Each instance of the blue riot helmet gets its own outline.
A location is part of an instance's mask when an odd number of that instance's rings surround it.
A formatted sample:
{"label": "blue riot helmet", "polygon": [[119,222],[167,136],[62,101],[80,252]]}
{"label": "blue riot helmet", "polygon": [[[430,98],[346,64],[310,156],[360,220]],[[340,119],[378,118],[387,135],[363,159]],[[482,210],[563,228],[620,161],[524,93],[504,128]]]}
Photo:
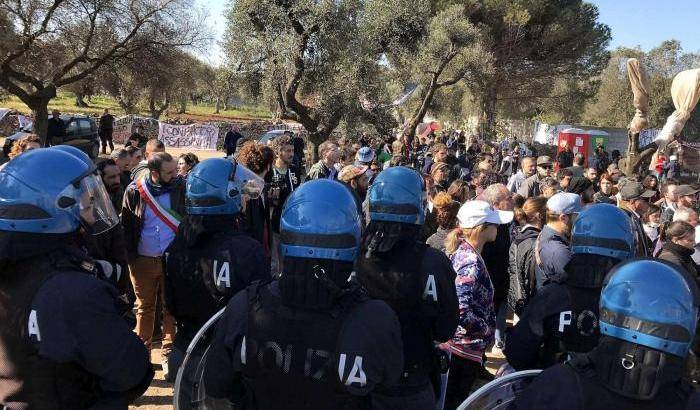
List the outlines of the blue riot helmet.
{"label": "blue riot helmet", "polygon": [[610,204],[596,204],[588,207],[579,213],[572,230],[571,250],[575,254],[591,254],[610,257],[620,260],[624,260],[634,257],[635,251],[635,235],[631,219],[624,211]]}
{"label": "blue riot helmet", "polygon": [[616,266],[606,277],[600,300],[600,329],[602,334],[681,357],[686,357],[695,335],[698,316],[697,286],[693,279],[688,279],[672,264],[656,259],[632,259]]}
{"label": "blue riot helmet", "polygon": [[118,225],[119,219],[94,165],[90,165],[73,155],[58,149],[48,148],[26,152],[9,162],[0,173],[0,231],[57,234],[75,232],[81,224],[86,231],[92,234],[98,234]]}
{"label": "blue riot helmet", "polygon": [[70,154],[76,157],[82,161],[88,166],[92,166],[93,162],[87,154],[81,150],[73,146],[67,145],[58,145],[51,148],[53,149],[65,152]]}
{"label": "blue riot helmet", "polygon": [[233,160],[218,158],[212,158],[201,161],[188,174],[186,185],[186,212],[191,215],[217,215],[236,214],[242,211],[244,197],[251,199],[257,199],[261,194],[264,187],[264,180],[244,166]]}
{"label": "blue riot helmet", "polygon": [[353,262],[359,253],[361,234],[361,217],[354,197],[348,188],[340,183],[324,179],[320,179],[304,183],[289,195],[282,210],[280,225],[280,242],[283,255],[301,258],[324,259]]}
{"label": "blue riot helmet", "polygon": [[369,221],[383,221],[422,225],[425,219],[426,193],[422,177],[413,169],[402,166],[395,166],[382,171],[375,179],[369,190],[367,197],[369,206]]}

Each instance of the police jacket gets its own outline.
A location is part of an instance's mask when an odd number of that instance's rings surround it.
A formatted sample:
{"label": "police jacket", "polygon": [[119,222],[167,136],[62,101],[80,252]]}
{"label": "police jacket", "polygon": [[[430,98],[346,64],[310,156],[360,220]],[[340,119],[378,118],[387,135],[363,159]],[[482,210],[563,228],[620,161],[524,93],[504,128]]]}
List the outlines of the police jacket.
{"label": "police jacket", "polygon": [[293,308],[282,304],[278,281],[265,285],[255,285],[239,293],[231,299],[217,329],[203,376],[206,392],[210,397],[227,398],[237,404],[246,403],[255,409],[365,409],[373,391],[396,384],[403,368],[402,346],[399,324],[395,314],[384,302],[367,299],[357,287],[343,296],[332,309],[322,310]]}
{"label": "police jacket", "polygon": [[257,241],[235,229],[233,216],[194,216],[188,215],[183,220],[175,238],[165,252],[165,299],[168,310],[177,321],[179,332],[191,336],[177,338],[184,341],[184,349],[193,335],[209,318],[226,305],[231,297],[255,281],[270,281],[270,266],[262,247]]}
{"label": "police jacket", "polygon": [[[664,381],[656,378],[653,360],[642,364],[640,360],[632,371],[621,370],[619,357],[600,357],[600,346],[589,354],[577,355],[566,363],[556,365],[545,370],[533,380],[527,388],[520,392],[511,408],[519,410],[541,409],[564,410],[605,410],[609,409],[632,410],[650,410],[654,409],[687,410],[700,408],[700,391],[692,387],[689,382],[680,377],[666,377]],[[639,392],[645,397],[636,397],[635,391]],[[639,353],[645,349],[632,350]],[[610,370],[615,367],[619,369]]]}
{"label": "police jacket", "polygon": [[373,254],[368,258],[364,255],[359,258],[356,265],[357,278],[367,291],[370,297],[383,300],[389,304],[398,315],[401,326],[404,351],[405,369],[403,383],[417,385],[429,382],[428,374],[433,370],[434,342],[445,342],[453,336],[457,327],[459,315],[457,295],[455,287],[455,273],[448,258],[442,253],[423,244],[416,243],[405,246],[395,246],[387,252]]}
{"label": "police jacket", "polygon": [[117,309],[117,289],[110,284],[93,276],[92,261],[73,247],[62,244],[72,241],[68,235],[56,235],[46,242],[46,235],[12,234],[14,244],[8,244],[7,233],[3,231],[0,236],[0,353],[0,404],[9,408],[70,409],[103,408],[126,409],[128,404],[145,391],[153,376],[148,353],[143,344],[120,316]]}
{"label": "police jacket", "polygon": [[561,360],[564,354],[573,352],[580,353],[588,352],[596,346],[600,337],[598,322],[598,305],[603,278],[618,261],[614,259],[591,254],[576,254],[566,267],[567,279],[554,281],[543,287],[530,301],[523,311],[517,324],[509,330],[508,340],[504,352],[510,365],[517,370],[549,367]]}

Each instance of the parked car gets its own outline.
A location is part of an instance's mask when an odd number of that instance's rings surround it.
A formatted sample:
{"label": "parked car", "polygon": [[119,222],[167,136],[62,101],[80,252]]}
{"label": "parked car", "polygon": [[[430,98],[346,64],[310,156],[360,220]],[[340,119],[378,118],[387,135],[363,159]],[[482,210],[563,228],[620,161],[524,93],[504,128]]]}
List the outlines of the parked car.
{"label": "parked car", "polygon": [[[97,158],[99,155],[100,142],[98,134],[98,128],[95,120],[89,117],[64,115],[59,116],[67,125],[66,132],[62,144],[75,146],[83,151],[93,159]],[[29,124],[22,129],[6,138],[3,150],[6,157],[11,150],[12,146],[15,142],[20,140],[33,132],[33,124]]]}
{"label": "parked car", "polygon": [[281,129],[276,129],[274,130],[270,130],[265,133],[261,136],[259,137],[258,142],[266,145],[276,138],[284,134],[287,130]]}

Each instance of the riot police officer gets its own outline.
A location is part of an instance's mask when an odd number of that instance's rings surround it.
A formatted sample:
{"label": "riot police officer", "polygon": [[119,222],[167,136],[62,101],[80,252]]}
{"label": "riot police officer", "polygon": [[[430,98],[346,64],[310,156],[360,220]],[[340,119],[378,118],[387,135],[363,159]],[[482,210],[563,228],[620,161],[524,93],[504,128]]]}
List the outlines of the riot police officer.
{"label": "riot police officer", "polygon": [[[165,296],[166,306],[177,322],[177,331],[169,361],[173,368],[178,368],[184,358],[184,353],[196,333],[209,318],[226,305],[231,297],[254,281],[270,280],[270,265],[261,244],[238,229],[238,218],[248,197],[261,194],[265,181],[237,162],[218,158],[205,159],[192,169],[187,178],[185,206],[187,214],[182,220],[175,238],[165,252]],[[187,393],[190,389],[191,381],[189,373],[183,381],[182,390]]]}
{"label": "riot police officer", "polygon": [[143,344],[119,315],[117,309],[117,289],[107,281],[96,278],[99,271],[95,263],[79,247],[78,231],[80,227],[93,234],[104,232],[116,225],[118,218],[95,168],[72,155],[52,148],[26,152],[6,165],[0,173],[0,324],[0,407],[11,409],[37,408],[46,409],[127,408],[128,404],[145,391],[153,377],[148,354]]}
{"label": "riot police officer", "polygon": [[280,278],[270,283],[254,285],[232,297],[221,320],[204,366],[203,383],[207,396],[227,399],[252,409],[367,409],[376,391],[394,384],[398,380],[403,365],[399,324],[391,308],[382,301],[370,300],[359,285],[349,278],[359,250],[361,235],[361,219],[351,191],[338,182],[322,179],[307,182],[294,191],[286,201],[281,216],[281,251],[284,256],[283,271]]}
{"label": "riot police officer", "polygon": [[697,284],[685,279],[676,266],[663,261],[644,258],[628,261],[617,266],[607,277],[600,298],[600,330],[602,335],[596,347],[588,354],[575,354],[568,362],[551,367],[540,374],[515,400],[516,409],[689,409],[700,409],[700,394],[684,377],[686,362],[698,319]]}
{"label": "riot police officer", "polygon": [[422,179],[416,171],[406,167],[393,167],[379,173],[368,193],[368,225],[363,240],[361,253],[357,263],[357,277],[371,297],[384,300],[396,311],[401,325],[404,348],[404,370],[400,381],[397,385],[379,392],[372,403],[377,408],[427,409],[435,406],[435,398],[439,390],[439,369],[434,366],[436,353],[435,343],[448,341],[455,333],[459,316],[457,296],[455,288],[455,273],[446,255],[418,241],[420,231],[425,219],[425,193]]}
{"label": "riot police officer", "polygon": [[516,370],[548,367],[558,362],[562,353],[571,352],[588,352],[597,344],[600,333],[598,327],[598,300],[605,275],[619,262],[634,257],[634,231],[630,219],[625,212],[610,204],[597,204],[587,208],[580,213],[573,226],[571,246],[572,258],[565,267],[565,277],[544,286],[526,308],[517,324],[510,331],[504,352],[509,365]]}

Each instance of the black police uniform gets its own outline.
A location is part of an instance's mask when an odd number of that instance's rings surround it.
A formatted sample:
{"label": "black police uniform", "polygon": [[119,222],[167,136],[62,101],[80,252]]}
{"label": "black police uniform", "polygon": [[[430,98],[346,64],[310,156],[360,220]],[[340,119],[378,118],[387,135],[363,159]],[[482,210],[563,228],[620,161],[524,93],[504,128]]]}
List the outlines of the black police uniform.
{"label": "black police uniform", "polygon": [[561,354],[569,352],[586,353],[596,346],[600,337],[598,322],[598,307],[603,279],[616,260],[602,256],[586,254],[575,254],[565,268],[567,278],[563,281],[552,282],[541,289],[526,307],[517,324],[510,329],[504,353],[508,362],[514,369],[519,370],[548,367],[562,360]]}
{"label": "black police uniform", "polygon": [[[90,259],[75,257],[80,254],[72,248],[41,243],[41,236],[20,233],[18,241],[28,242],[39,251],[20,252],[13,246],[7,247],[6,238],[0,239],[3,244],[0,253],[0,369],[0,407],[11,409],[35,408],[40,409],[76,409],[97,408],[124,409],[147,389],[153,376],[148,353],[143,344],[120,316],[117,306],[119,302],[117,289],[109,283],[94,277],[95,269]],[[57,241],[70,238],[61,236]]]}
{"label": "black police uniform", "polygon": [[[564,410],[605,410],[609,409],[650,410],[654,409],[687,410],[700,408],[700,391],[693,388],[689,382],[681,377],[683,360],[679,358],[669,358],[678,363],[675,370],[663,369],[668,363],[663,353],[619,340],[603,337],[601,345],[587,354],[576,354],[568,362],[556,365],[545,370],[524,390],[519,394],[511,408],[519,410],[541,409]],[[621,347],[637,357],[637,367],[625,372],[620,365],[619,352]],[[617,350],[618,355],[610,354]]]}
{"label": "black police uniform", "polygon": [[[444,342],[453,337],[458,324],[459,310],[455,284],[456,274],[445,254],[420,243],[407,246],[396,246],[387,252],[371,254],[369,258],[363,256],[358,260],[356,269],[358,278],[371,297],[386,301],[396,312],[400,320],[404,351],[404,370],[400,381],[396,386],[377,392],[383,397],[372,404],[376,408],[394,408],[391,397],[396,397],[401,403],[401,397],[416,395],[422,398],[414,403],[417,409],[433,405],[440,387],[439,378],[440,371],[436,357],[435,342]],[[378,401],[386,405],[377,405]]]}
{"label": "black police uniform", "polygon": [[226,306],[230,298],[253,282],[270,280],[270,266],[261,244],[250,237],[234,229],[234,216],[186,216],[177,235],[165,252],[165,299],[168,310],[177,321],[177,331],[174,343],[175,348],[184,352],[197,331],[218,311]]}
{"label": "black police uniform", "polygon": [[395,315],[384,302],[368,299],[358,286],[354,286],[331,309],[296,309],[281,303],[279,280],[268,284],[253,285],[231,299],[222,318],[208,356],[204,373],[204,385],[208,396],[228,399],[236,403],[244,403],[259,410],[274,409],[356,409],[367,408],[373,390],[394,384],[399,377],[403,365],[399,324]]}

